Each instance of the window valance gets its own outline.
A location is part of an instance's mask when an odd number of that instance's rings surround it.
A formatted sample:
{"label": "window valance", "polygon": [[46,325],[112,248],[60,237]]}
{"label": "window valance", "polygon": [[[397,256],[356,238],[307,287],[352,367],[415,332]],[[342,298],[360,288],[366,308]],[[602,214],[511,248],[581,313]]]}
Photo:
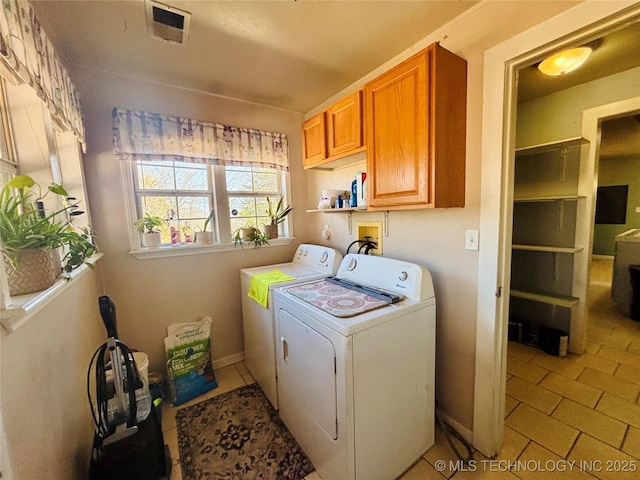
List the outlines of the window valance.
{"label": "window valance", "polygon": [[115,158],[122,160],[150,160],[157,161],[176,160],[193,163],[206,163],[218,165],[254,166],[288,171],[288,140],[286,134],[243,128],[173,116],[169,116],[152,113],[114,108],[112,112],[113,120],[113,141]]}
{"label": "window valance", "polygon": [[0,58],[9,71],[19,80],[29,84],[46,105],[55,121],[64,129],[72,131],[82,145],[83,151],[86,151],[84,124],[81,110],[80,97],[67,72],[56,53],[52,44],[46,35],[34,13],[32,6],[26,0],[3,0],[0,9]]}

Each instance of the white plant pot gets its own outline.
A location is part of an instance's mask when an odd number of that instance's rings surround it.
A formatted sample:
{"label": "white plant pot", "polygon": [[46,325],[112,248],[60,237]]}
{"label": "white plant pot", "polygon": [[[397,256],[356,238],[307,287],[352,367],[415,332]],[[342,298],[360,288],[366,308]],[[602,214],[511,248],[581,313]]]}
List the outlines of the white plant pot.
{"label": "white plant pot", "polygon": [[263,226],[263,231],[267,239],[277,239],[279,235],[278,230],[278,225],[267,224]]}
{"label": "white plant pot", "polygon": [[160,246],[161,242],[161,232],[155,232],[151,233],[142,233],[142,247],[156,247]]}
{"label": "white plant pot", "polygon": [[205,231],[197,231],[199,232],[195,232],[195,243],[198,245],[205,245],[212,244],[213,242],[213,232]]}

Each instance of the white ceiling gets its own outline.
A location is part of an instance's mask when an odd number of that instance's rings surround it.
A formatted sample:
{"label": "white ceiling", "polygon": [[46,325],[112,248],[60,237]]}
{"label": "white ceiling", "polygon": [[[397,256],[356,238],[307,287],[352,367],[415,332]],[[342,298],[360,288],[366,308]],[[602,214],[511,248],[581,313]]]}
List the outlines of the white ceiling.
{"label": "white ceiling", "polygon": [[412,1],[187,1],[166,0],[161,2],[191,13],[190,31],[186,47],[147,36],[144,0],[128,1],[37,1],[32,2],[37,16],[68,66],[83,66],[216,94],[305,113],[406,49],[475,4],[478,0]]}

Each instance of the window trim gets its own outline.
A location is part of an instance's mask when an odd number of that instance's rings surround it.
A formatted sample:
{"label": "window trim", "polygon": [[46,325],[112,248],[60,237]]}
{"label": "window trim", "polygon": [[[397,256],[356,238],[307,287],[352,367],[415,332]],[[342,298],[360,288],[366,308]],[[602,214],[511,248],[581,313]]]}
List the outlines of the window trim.
{"label": "window trim", "polygon": [[[213,175],[213,204],[216,209],[217,231],[219,238],[214,239],[217,243],[206,245],[185,244],[173,245],[163,245],[159,247],[142,247],[140,235],[134,224],[138,217],[134,181],[135,161],[121,161],[121,167],[126,213],[127,229],[129,237],[130,249],[129,254],[138,259],[151,259],[231,251],[254,250],[251,245],[238,247],[231,239],[231,229],[228,221],[228,195],[226,188],[224,175]],[[284,236],[269,240],[269,243],[259,248],[265,248],[289,245],[295,240],[291,216],[289,214],[283,224],[283,230]],[[290,200],[290,172],[279,172],[282,176],[281,183],[281,194]],[[224,166],[210,166],[216,169],[224,169]],[[227,242],[222,241],[223,238],[230,238]]]}

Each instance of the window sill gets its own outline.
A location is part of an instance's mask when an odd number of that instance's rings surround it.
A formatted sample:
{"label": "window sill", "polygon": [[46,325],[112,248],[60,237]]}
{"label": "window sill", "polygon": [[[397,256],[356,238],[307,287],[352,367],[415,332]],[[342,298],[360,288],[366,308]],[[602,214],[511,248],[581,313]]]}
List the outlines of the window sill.
{"label": "window sill", "polygon": [[[7,331],[13,332],[25,323],[34,315],[45,307],[48,303],[59,295],[71,285],[73,281],[88,272],[90,268],[84,264],[79,267],[69,274],[61,275],[53,286],[45,290],[28,294],[15,296],[11,296],[11,306],[6,309],[0,309],[0,322]],[[104,255],[101,253],[96,253],[86,262],[93,265]]]}
{"label": "window sill", "polygon": [[[173,246],[168,245],[156,247],[143,248],[128,252],[134,257],[142,260],[149,259],[212,253],[226,251],[230,251],[253,250],[255,248],[249,243],[243,244],[243,248],[236,245],[230,242],[228,243],[219,243],[207,245],[200,245],[190,244],[192,245],[181,244]],[[269,240],[269,244],[262,246],[258,248],[266,248],[290,245],[296,237],[280,237],[276,239]]]}

